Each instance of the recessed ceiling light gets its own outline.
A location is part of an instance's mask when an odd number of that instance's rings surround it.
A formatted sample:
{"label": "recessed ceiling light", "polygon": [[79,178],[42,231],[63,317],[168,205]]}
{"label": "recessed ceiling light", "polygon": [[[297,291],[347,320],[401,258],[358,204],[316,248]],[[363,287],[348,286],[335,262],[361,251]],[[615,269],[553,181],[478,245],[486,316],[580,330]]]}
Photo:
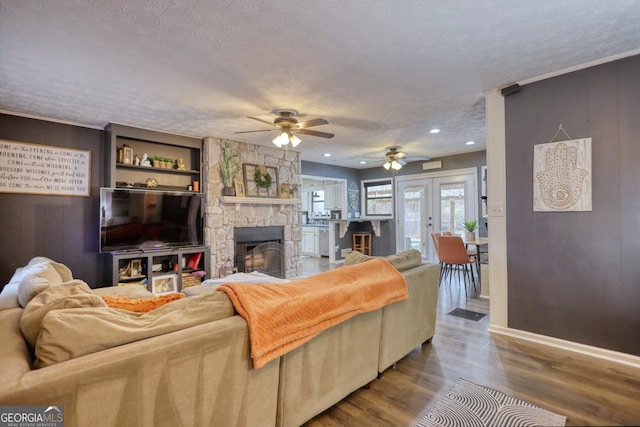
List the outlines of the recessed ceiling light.
{"label": "recessed ceiling light", "polygon": [[367,164],[367,162],[363,160],[358,163],[362,164]]}
{"label": "recessed ceiling light", "polygon": [[330,157],[331,155],[331,153],[324,153],[323,156],[326,157]]}
{"label": "recessed ceiling light", "polygon": [[440,131],[440,129],[436,128],[434,128],[430,130],[430,133],[435,134],[439,133]]}
{"label": "recessed ceiling light", "polygon": [[474,145],[475,143],[475,141],[468,141],[464,144],[469,145]]}

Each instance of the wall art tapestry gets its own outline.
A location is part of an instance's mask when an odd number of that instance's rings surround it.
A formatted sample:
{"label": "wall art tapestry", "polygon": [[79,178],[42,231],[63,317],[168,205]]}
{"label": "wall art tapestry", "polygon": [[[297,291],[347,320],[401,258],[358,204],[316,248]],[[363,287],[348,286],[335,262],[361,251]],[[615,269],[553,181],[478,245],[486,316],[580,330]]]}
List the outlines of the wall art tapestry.
{"label": "wall art tapestry", "polygon": [[578,139],[534,145],[533,186],[533,205],[534,211],[592,211],[592,175],[591,138]]}
{"label": "wall art tapestry", "polygon": [[4,140],[0,140],[0,192],[7,193],[17,193],[51,195],[80,196],[90,196],[90,175],[91,155],[90,151]]}

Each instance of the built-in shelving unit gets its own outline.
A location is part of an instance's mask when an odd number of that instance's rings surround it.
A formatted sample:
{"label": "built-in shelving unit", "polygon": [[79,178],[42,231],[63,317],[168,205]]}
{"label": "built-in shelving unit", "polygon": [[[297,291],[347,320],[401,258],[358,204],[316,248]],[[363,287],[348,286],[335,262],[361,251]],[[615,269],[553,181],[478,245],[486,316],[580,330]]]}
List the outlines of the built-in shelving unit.
{"label": "built-in shelving unit", "polygon": [[[116,124],[110,124],[105,127],[107,143],[107,155],[106,182],[111,187],[145,188],[151,190],[192,191],[200,192],[202,182],[201,177],[202,163],[201,159],[202,141],[197,138],[169,134]],[[175,160],[181,159],[184,165],[184,171],[173,167],[144,166],[133,164],[133,157],[142,158],[145,153],[149,158],[158,157],[169,158]],[[124,163],[117,152],[124,147],[130,149],[131,154]],[[153,179],[156,186],[148,186],[148,179]]]}
{"label": "built-in shelving unit", "polygon": [[[134,188],[149,191],[175,191],[199,193],[203,190],[202,181],[202,139],[170,134],[111,123],[105,127],[106,139],[106,152],[105,185],[114,188]],[[191,285],[202,279],[211,278],[210,249],[205,246],[119,252],[109,253],[109,267],[110,277],[106,280],[113,285],[132,283],[146,283],[147,289],[152,290],[154,277],[175,275],[176,291],[181,290],[185,284]],[[133,160],[136,156],[141,160],[145,153],[149,159],[159,157],[181,162],[183,169],[178,169],[173,162],[159,168],[159,161],[149,166],[134,164]],[[123,155],[123,147],[127,148],[126,161]],[[195,259],[197,259],[196,266],[190,265]]]}
{"label": "built-in shelving unit", "polygon": [[[115,252],[109,254],[112,262],[111,281],[112,285],[143,284],[151,292],[154,278],[161,276],[175,275],[177,287],[175,291],[182,290],[185,284],[193,285],[195,280],[199,281],[210,277],[210,265],[209,247],[202,246],[162,250]],[[204,273],[194,275],[195,271]]]}

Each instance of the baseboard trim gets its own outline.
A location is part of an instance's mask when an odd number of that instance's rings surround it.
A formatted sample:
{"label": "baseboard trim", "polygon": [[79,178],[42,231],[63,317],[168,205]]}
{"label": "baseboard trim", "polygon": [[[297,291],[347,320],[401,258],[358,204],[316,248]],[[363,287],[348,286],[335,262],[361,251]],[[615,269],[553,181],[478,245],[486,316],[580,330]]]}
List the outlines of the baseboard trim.
{"label": "baseboard trim", "polygon": [[489,332],[527,341],[538,344],[552,347],[616,363],[640,369],[640,357],[615,351],[591,346],[542,335],[520,330],[494,325],[490,325],[488,329]]}

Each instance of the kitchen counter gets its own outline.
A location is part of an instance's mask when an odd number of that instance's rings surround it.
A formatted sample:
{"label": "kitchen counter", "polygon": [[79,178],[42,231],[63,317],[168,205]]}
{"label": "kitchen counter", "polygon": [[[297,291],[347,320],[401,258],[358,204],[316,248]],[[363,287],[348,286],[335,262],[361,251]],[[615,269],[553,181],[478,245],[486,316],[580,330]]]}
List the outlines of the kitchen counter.
{"label": "kitchen counter", "polygon": [[321,227],[328,228],[329,226],[329,224],[302,224],[303,227]]}

